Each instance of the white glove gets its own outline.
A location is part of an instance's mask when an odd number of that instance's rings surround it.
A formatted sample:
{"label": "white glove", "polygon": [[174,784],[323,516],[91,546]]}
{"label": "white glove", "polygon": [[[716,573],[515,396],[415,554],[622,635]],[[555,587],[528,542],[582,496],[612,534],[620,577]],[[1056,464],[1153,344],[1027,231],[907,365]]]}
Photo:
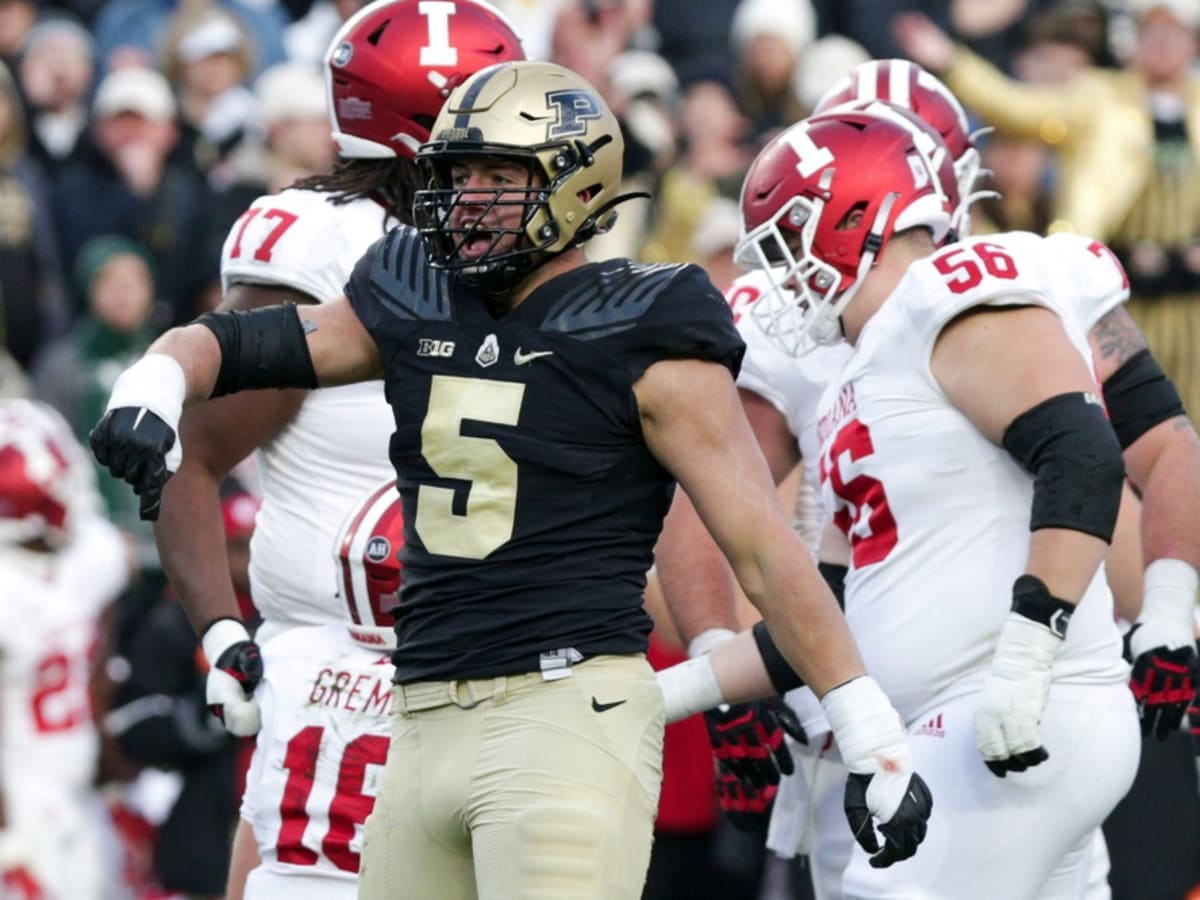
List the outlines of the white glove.
{"label": "white glove", "polygon": [[[911,857],[924,837],[932,807],[932,797],[923,780],[915,773],[907,733],[899,716],[873,678],[862,676],[829,691],[820,700],[850,774],[845,793],[845,811],[856,840],[871,855],[870,864],[878,869]],[[885,842],[881,850],[871,819],[878,820]]]}
{"label": "white glove", "polygon": [[1022,771],[1048,759],[1048,753],[1042,746],[1038,724],[1046,702],[1051,681],[1051,668],[1063,640],[1046,626],[1015,612],[1010,612],[1002,628],[990,671],[983,684],[975,719],[977,745],[987,766],[996,775],[1003,778],[1008,771]]}
{"label": "white glove", "polygon": [[252,640],[243,624],[233,619],[218,619],[206,629],[202,639],[202,647],[210,668],[206,683],[206,701],[211,712],[220,719],[231,733],[238,736],[252,736],[261,728],[261,713],[253,692],[263,677],[263,666],[260,648]]}

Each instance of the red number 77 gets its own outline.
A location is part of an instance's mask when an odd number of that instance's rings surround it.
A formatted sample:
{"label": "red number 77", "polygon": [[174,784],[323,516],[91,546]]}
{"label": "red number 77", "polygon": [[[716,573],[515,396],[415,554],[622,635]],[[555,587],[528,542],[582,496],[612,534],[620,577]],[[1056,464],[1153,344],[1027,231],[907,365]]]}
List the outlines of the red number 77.
{"label": "red number 77", "polygon": [[254,251],[253,258],[258,261],[269,262],[275,245],[286,231],[297,221],[298,215],[273,207],[264,211],[261,207],[250,207],[240,218],[235,241],[229,256],[234,259],[241,257],[242,239],[249,224],[261,213],[264,219],[275,219],[279,221],[271,230],[258,248]]}

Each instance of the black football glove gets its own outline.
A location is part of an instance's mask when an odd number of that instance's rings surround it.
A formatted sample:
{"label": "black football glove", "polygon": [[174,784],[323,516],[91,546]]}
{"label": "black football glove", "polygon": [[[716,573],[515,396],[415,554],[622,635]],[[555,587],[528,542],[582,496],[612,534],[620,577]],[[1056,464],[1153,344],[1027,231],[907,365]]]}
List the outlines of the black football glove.
{"label": "black football glove", "polygon": [[765,835],[769,826],[771,810],[778,790],[777,784],[758,787],[749,786],[718,764],[716,775],[716,792],[722,814],[736,829],[747,833]]}
{"label": "black football glove", "polygon": [[765,833],[780,777],[794,772],[794,763],[784,737],[785,733],[801,743],[807,743],[807,736],[791,708],[779,696],[708,711],[705,718],[717,766],[716,788],[720,807],[727,819],[740,830],[755,833]]}
{"label": "black football glove", "polygon": [[802,743],[807,743],[807,738],[801,725],[793,712],[779,696],[707,711],[704,715],[715,758],[721,768],[750,788],[761,788],[778,784],[782,775],[792,774],[794,770],[792,757],[784,739],[785,734]]}
{"label": "black football glove", "polygon": [[872,808],[877,808],[883,798],[875,796],[876,789],[890,793],[895,787],[894,777],[878,773],[871,775],[853,773],[849,774],[844,796],[844,810],[856,840],[870,855],[870,865],[875,868],[883,868],[914,855],[925,835],[932,806],[932,797],[926,784],[916,772],[910,774],[901,800],[896,810],[888,820],[879,824],[878,829],[885,839],[881,849],[872,822]]}
{"label": "black football glove", "polygon": [[1143,736],[1153,735],[1161,741],[1179,728],[1196,694],[1200,669],[1196,646],[1191,642],[1173,649],[1164,644],[1143,648],[1145,641],[1140,632],[1143,626],[1136,623],[1124,637],[1124,656],[1132,665],[1130,684],[1137,706]]}
{"label": "black football glove", "polygon": [[174,429],[155,413],[144,407],[119,407],[107,412],[89,434],[89,443],[96,458],[114,477],[126,481],[140,498],[139,514],[142,519],[152,521],[158,517],[162,488],[177,466],[177,453],[172,453],[178,442]]}

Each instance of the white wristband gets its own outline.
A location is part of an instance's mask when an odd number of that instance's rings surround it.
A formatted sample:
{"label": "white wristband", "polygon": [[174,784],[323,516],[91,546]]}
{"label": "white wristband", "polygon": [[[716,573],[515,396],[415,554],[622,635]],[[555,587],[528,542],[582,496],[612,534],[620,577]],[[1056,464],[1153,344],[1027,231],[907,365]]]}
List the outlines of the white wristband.
{"label": "white wristband", "polygon": [[706,654],[716,646],[734,637],[736,632],[725,628],[711,628],[702,632],[690,641],[687,647],[687,654],[690,659]]}
{"label": "white wristband", "polygon": [[1142,610],[1139,621],[1151,616],[1160,616],[1170,621],[1187,622],[1196,607],[1196,594],[1200,584],[1200,576],[1195,568],[1182,560],[1163,558],[1154,561],[1147,566],[1144,573],[1144,589]]}
{"label": "white wristband", "polygon": [[662,693],[667,724],[677,721],[695,713],[714,708],[725,702],[708,655],[702,655],[656,673],[657,683]]}
{"label": "white wristband", "polygon": [[166,456],[166,464],[169,471],[177,471],[182,457],[182,448],[178,439],[178,427],[187,390],[186,377],[183,368],[174,357],[160,353],[149,353],[119,376],[113,386],[106,411],[122,408],[148,409],[164,421],[176,435],[176,441]]}
{"label": "white wristband", "polygon": [[252,640],[243,623],[231,618],[223,618],[215,621],[206,629],[201,640],[202,648],[206,659],[211,667],[215,667],[219,659],[226,649],[239,642]]}

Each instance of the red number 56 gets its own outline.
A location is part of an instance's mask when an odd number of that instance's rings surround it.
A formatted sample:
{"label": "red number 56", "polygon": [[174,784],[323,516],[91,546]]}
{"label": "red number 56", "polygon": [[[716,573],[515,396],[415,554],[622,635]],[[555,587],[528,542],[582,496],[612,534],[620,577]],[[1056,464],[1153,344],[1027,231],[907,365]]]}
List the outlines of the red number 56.
{"label": "red number 56", "polygon": [[974,244],[953,246],[933,259],[934,268],[947,277],[947,286],[954,294],[961,294],[979,285],[982,281],[984,271],[992,277],[1010,280],[1018,276],[1016,262],[999,244],[979,242]]}

